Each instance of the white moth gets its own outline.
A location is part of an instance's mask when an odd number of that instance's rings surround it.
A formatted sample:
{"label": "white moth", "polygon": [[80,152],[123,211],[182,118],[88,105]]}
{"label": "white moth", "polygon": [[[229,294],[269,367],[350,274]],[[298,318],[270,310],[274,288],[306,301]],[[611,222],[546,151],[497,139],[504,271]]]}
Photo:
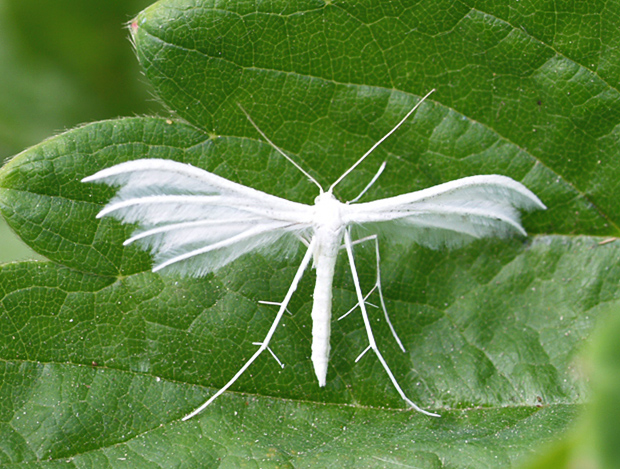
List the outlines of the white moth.
{"label": "white moth", "polygon": [[266,140],[310,179],[321,190],[313,206],[286,200],[233,182],[188,164],[158,159],[143,159],[122,163],[85,178],[82,182],[100,182],[121,187],[117,194],[97,217],[111,215],[127,223],[135,223],[140,227],[124,244],[136,242],[151,251],[154,257],[153,271],[165,270],[199,277],[226,265],[246,253],[292,242],[291,235],[307,245],[307,250],[283,300],[277,303],[279,310],[265,338],[256,352],[225,385],[206,402],[182,419],[187,420],[200,412],[230,387],[266,349],[275,357],[268,345],[310,260],[317,273],[312,312],[312,363],[320,386],[325,386],[329,356],[333,275],[337,256],[343,244],[349,261],[359,308],[364,322],[369,344],[356,361],[370,349],[374,352],[400,396],[412,407],[427,415],[438,416],[419,407],[407,397],[392,373],[376,344],[366,309],[366,298],[361,290],[353,255],[353,244],[374,239],[377,256],[377,288],[386,320],[400,348],[405,350],[390,322],[381,292],[377,234],[353,242],[351,232],[352,227],[362,225],[379,230],[385,235],[433,248],[456,246],[478,238],[516,234],[527,235],[520,224],[518,209],[544,209],[542,202],[523,185],[507,177],[496,175],[467,177],[415,192],[365,203],[355,203],[377,179],[385,167],[385,163],[360,195],[350,202],[342,203],[333,196],[333,189],[380,144],[400,126],[431,93],[427,93],[404,118],[325,191],[313,178],[265,136],[246,113],[249,120]]}

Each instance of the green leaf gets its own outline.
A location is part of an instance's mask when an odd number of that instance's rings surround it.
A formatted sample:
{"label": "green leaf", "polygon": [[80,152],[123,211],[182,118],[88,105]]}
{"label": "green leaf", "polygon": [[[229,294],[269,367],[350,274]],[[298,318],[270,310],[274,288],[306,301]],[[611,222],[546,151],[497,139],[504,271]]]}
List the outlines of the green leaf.
{"label": "green leaf", "polygon": [[617,338],[620,331],[620,316],[616,308],[607,327],[600,332],[595,355],[594,389],[597,399],[593,408],[593,423],[596,445],[600,455],[601,467],[613,467],[620,456],[620,438],[617,431],[617,427],[620,416],[620,399],[618,391],[620,387],[620,346]]}
{"label": "green leaf", "polygon": [[575,428],[560,440],[547,445],[523,467],[529,469],[545,469],[551,467],[559,469],[581,467],[592,467],[611,468],[615,467],[620,456],[619,445],[618,423],[620,418],[620,395],[618,391],[620,384],[620,346],[617,338],[620,333],[620,317],[618,307],[614,306],[603,313],[607,318],[593,335],[594,340],[587,354],[587,365],[590,370],[592,385],[592,399]]}
{"label": "green leaf", "polygon": [[[108,0],[104,2],[85,2],[81,0],[3,0],[0,11],[0,161],[28,146],[32,145],[57,132],[91,120],[128,114],[151,112],[159,107],[149,97],[144,81],[138,79],[138,66],[126,40],[126,33],[123,24],[134,14],[149,4],[149,0]],[[7,227],[0,218],[0,262],[38,258]]]}
{"label": "green leaf", "polygon": [[[588,3],[592,26],[579,10],[561,11],[539,5],[433,2],[410,5],[369,0],[358,2],[221,2],[169,0],[154,4],[130,24],[139,60],[162,101],[174,112],[174,118],[136,117],[89,124],[45,141],[12,159],[0,172],[0,211],[28,245],[54,262],[5,265],[0,272],[0,348],[2,360],[0,463],[25,465],[50,460],[57,465],[106,466],[351,467],[509,467],[569,426],[587,399],[588,390],[578,355],[600,315],[620,299],[620,244],[605,241],[619,234],[620,207],[615,196],[618,114],[617,62],[606,47],[618,34],[609,11],[616,4]],[[319,389],[309,361],[313,272],[307,271],[270,346],[286,365],[283,369],[265,353],[231,389],[196,418],[181,423],[180,419],[225,384],[251,355],[273,321],[275,309],[258,300],[281,301],[301,260],[302,250],[282,258],[250,254],[200,280],[152,274],[150,254],[122,244],[134,228],[96,215],[116,189],[80,183],[82,178],[119,162],[140,158],[167,158],[189,163],[248,186],[311,205],[317,189],[260,138],[239,109],[240,103],[269,137],[327,187],[381,137],[431,88],[438,89],[414,116],[336,189],[340,200],[350,200],[367,184],[383,160],[389,165],[364,200],[400,194],[472,174],[505,174],[526,184],[550,208],[523,217],[529,239],[487,240],[454,251],[437,251],[381,243],[381,275],[389,313],[408,352],[400,353],[379,310],[370,310],[379,345],[404,390],[418,405],[443,415],[438,420],[407,410],[373,355],[354,361],[368,343],[361,318],[355,314],[333,324],[327,387]],[[346,260],[339,260],[334,280],[334,314],[339,317],[356,303]],[[374,247],[359,245],[355,253],[364,292],[375,282]]]}
{"label": "green leaf", "polygon": [[126,45],[123,24],[134,14],[149,4],[149,0],[111,0],[98,4],[76,0],[4,0],[0,12],[0,59],[2,66],[0,77],[0,158],[3,160],[26,145],[31,145],[59,130],[94,119],[131,113],[152,111],[155,107],[147,102],[148,94],[143,82],[136,79],[138,71],[130,49]]}

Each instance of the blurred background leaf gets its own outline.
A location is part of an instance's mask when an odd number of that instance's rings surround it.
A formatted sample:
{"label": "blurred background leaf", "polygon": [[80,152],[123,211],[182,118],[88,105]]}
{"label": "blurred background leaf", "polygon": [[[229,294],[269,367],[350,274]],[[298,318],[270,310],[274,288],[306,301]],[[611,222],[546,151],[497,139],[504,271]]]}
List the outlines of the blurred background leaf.
{"label": "blurred background leaf", "polygon": [[587,374],[591,379],[592,389],[591,403],[585,406],[585,411],[565,435],[544,445],[532,459],[523,465],[523,469],[614,469],[619,467],[620,455],[620,339],[620,309],[616,305],[603,312],[598,328],[593,334],[592,339],[584,354],[584,361]]}
{"label": "blurred background leaf", "polygon": [[[94,1],[72,0],[0,0],[0,161],[63,130],[90,121],[128,115],[157,112],[162,107],[152,99],[147,82],[140,74],[139,66],[128,40],[128,33],[125,24],[153,1],[147,0],[114,0]],[[31,250],[15,236],[7,226],[4,219],[0,219],[0,262],[31,258],[43,258]]]}

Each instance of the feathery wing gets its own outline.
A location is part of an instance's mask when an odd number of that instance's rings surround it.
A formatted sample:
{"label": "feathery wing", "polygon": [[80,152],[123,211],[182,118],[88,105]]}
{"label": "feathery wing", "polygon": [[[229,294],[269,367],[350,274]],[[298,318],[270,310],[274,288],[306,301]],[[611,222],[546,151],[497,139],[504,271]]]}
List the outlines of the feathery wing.
{"label": "feathery wing", "polygon": [[444,246],[458,246],[482,237],[505,237],[514,233],[526,234],[520,223],[519,209],[529,210],[546,208],[536,195],[521,184],[508,177],[496,175],[483,175],[463,178],[426,189],[393,197],[365,203],[348,205],[343,216],[345,222],[354,225],[377,224],[377,228],[399,241],[413,241],[424,246],[435,249]]}
{"label": "feathery wing", "polygon": [[98,172],[81,181],[103,183],[121,187],[116,195],[96,217],[110,215],[127,223],[137,223],[139,227],[124,244],[136,242],[150,249],[154,256],[154,271],[163,269],[193,276],[201,276],[231,262],[240,256],[253,250],[288,245],[296,243],[275,243],[283,236],[291,233],[302,234],[311,228],[313,208],[307,205],[286,200],[233,182],[188,164],[162,159],[142,159],[122,163]]}

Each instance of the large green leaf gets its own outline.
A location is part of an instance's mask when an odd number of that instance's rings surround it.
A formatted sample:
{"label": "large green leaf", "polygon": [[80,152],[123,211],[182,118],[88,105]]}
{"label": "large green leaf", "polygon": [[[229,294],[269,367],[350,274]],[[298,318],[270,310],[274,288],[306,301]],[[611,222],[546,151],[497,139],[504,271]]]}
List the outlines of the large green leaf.
{"label": "large green leaf", "polygon": [[[556,4],[433,2],[402,5],[375,0],[356,2],[232,2],[169,0],[152,5],[131,24],[139,60],[162,101],[175,113],[174,118],[137,117],[90,124],[50,139],[16,157],[0,171],[0,207],[9,224],[31,247],[55,262],[6,265],[1,272],[0,346],[2,361],[0,462],[88,466],[327,466],[506,467],[567,427],[586,400],[587,387],[577,354],[600,316],[619,300],[620,245],[602,240],[619,235],[620,208],[614,190],[618,175],[618,62],[611,52],[620,30],[612,23],[618,4],[588,2],[588,16],[577,10],[558,11]],[[357,364],[353,360],[367,345],[361,317],[354,314],[332,326],[332,353],[326,388],[318,388],[310,362],[310,311],[314,272],[307,272],[271,345],[286,365],[283,370],[265,353],[228,392],[196,418],[183,423],[179,419],[227,382],[266,334],[276,311],[258,300],[281,301],[301,258],[301,251],[283,258],[249,255],[200,280],[152,274],[150,254],[122,244],[133,228],[95,215],[114,193],[113,188],[79,183],[83,177],[119,162],[139,158],[167,158],[188,162],[229,179],[291,200],[312,203],[317,189],[260,138],[239,109],[240,103],[270,137],[326,187],[384,134],[432,87],[437,93],[335,191],[342,200],[352,199],[368,182],[383,160],[389,165],[365,200],[408,192],[467,175],[500,173],[525,183],[550,209],[524,217],[530,239],[488,240],[452,252],[382,244],[381,275],[390,315],[408,351],[401,354],[379,312],[371,312],[378,342],[406,393],[418,404],[443,416],[436,419],[407,410],[376,359],[370,354]],[[335,275],[334,311],[338,316],[356,303],[348,267],[342,258]],[[361,245],[355,248],[363,289],[368,292],[375,279],[374,247]]]}

